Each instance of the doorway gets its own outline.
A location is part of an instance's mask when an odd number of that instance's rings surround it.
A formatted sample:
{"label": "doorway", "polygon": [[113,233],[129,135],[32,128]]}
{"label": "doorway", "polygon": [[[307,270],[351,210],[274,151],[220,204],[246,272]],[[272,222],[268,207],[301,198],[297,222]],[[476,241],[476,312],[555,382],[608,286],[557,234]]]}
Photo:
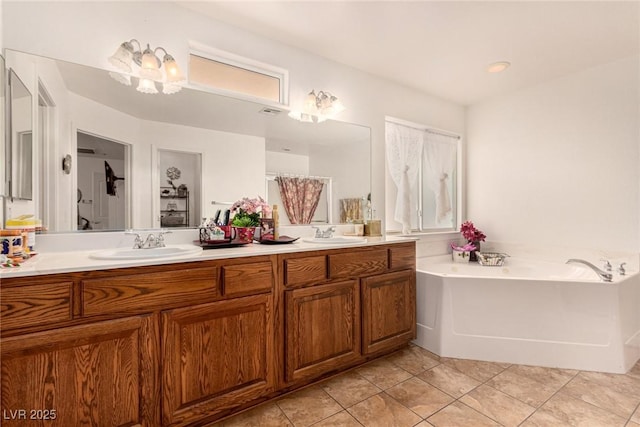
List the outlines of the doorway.
{"label": "doorway", "polygon": [[78,230],[121,230],[128,227],[128,204],[127,199],[126,172],[128,168],[129,145],[99,136],[77,131],[77,218],[76,225]]}
{"label": "doorway", "polygon": [[199,224],[201,208],[201,153],[187,152],[163,149],[158,149],[158,168],[160,187],[160,214],[156,216],[159,220],[159,226],[164,228],[171,227],[193,227]]}

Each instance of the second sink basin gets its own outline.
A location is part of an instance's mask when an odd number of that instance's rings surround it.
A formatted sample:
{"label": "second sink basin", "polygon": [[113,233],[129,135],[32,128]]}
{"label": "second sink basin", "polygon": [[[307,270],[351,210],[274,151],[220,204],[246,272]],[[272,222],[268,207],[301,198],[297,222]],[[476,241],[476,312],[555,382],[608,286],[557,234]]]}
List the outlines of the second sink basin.
{"label": "second sink basin", "polygon": [[103,250],[90,254],[90,257],[94,259],[109,260],[124,260],[147,259],[152,259],[174,257],[191,255],[196,255],[202,252],[202,247],[191,245],[170,245],[172,246],[144,249],[139,249],[123,248]]}
{"label": "second sink basin", "polygon": [[361,243],[366,242],[366,239],[362,237],[340,236],[337,236],[329,238],[306,238],[302,240],[307,243],[326,244],[350,244]]}

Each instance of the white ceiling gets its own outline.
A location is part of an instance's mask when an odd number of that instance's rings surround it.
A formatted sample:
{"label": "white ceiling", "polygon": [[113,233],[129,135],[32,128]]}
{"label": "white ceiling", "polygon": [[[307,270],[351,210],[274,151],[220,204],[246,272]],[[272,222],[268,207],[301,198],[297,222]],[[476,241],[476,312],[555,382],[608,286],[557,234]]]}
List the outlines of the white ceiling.
{"label": "white ceiling", "polygon": [[[268,1],[179,1],[180,5],[200,13],[258,34],[463,105],[472,105],[493,96],[536,84],[600,64],[639,54],[640,48],[640,1],[527,1],[521,2],[499,1],[410,1]],[[507,60],[513,65],[504,73],[490,74],[484,71],[489,63]]]}

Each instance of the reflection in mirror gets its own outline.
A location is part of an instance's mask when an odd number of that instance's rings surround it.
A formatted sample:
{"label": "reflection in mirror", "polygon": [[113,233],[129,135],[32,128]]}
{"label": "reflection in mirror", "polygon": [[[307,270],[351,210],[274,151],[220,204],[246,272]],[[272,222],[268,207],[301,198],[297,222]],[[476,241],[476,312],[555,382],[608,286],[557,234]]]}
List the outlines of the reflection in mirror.
{"label": "reflection in mirror", "polygon": [[10,194],[12,198],[17,199],[31,200],[33,191],[33,150],[32,135],[33,131],[32,108],[32,95],[13,69],[9,71],[10,125],[10,155],[6,157],[10,159]]}
{"label": "reflection in mirror", "polygon": [[201,155],[197,153],[191,153],[169,150],[159,150],[160,196],[160,222],[159,227],[191,227],[198,226],[200,218],[196,214],[201,211],[199,202],[200,198]]}
{"label": "reflection in mirror", "polygon": [[128,159],[128,146],[125,144],[82,132],[77,132],[77,213],[77,230],[120,230],[128,227],[126,214],[128,201],[125,182]]}
{"label": "reflection in mirror", "polygon": [[[296,176],[267,174],[267,202],[272,205],[275,204],[284,208],[279,210],[285,213],[280,218],[279,225],[305,224],[329,224],[333,222],[331,205],[332,195],[332,177],[305,176],[303,175]],[[287,198],[286,180],[296,180],[300,182],[301,197],[294,196],[289,198],[290,202],[282,201]],[[304,181],[317,182],[321,187],[317,190],[317,195],[313,194],[313,189],[303,187]],[[305,203],[305,197],[306,195],[310,202]]]}
{"label": "reflection in mirror", "polygon": [[[245,197],[267,196],[265,181],[267,174],[287,174],[329,177],[332,183],[331,199],[327,203],[326,217],[338,222],[340,199],[365,197],[370,191],[370,130],[366,127],[330,120],[318,124],[295,121],[273,107],[186,87],[178,93],[171,95],[154,95],[142,94],[113,80],[105,70],[8,50],[7,57],[23,64],[32,64],[31,69],[48,93],[55,108],[56,132],[54,136],[57,146],[51,153],[76,153],[75,138],[68,138],[78,131],[129,144],[132,161],[126,179],[127,196],[136,203],[128,203],[125,215],[132,219],[126,227],[145,228],[160,226],[162,205],[161,187],[169,186],[158,162],[160,150],[196,153],[200,156],[199,184],[186,184],[189,190],[189,226],[196,226],[202,217],[212,217],[217,209],[229,209],[228,204]],[[77,185],[62,174],[57,166],[45,177],[56,185],[57,191],[46,191],[47,205],[57,207],[52,214],[58,217],[49,223],[49,231],[68,231],[77,229]],[[41,164],[59,165],[60,159],[43,158]]]}
{"label": "reflection in mirror", "polygon": [[[6,122],[5,123],[6,113],[5,109],[6,101],[6,91],[5,87],[6,83],[6,74],[4,57],[0,55],[0,152],[4,159],[9,159],[6,142],[8,140]],[[4,196],[7,195],[6,181],[8,180],[6,173],[6,161],[0,161],[0,196]]]}

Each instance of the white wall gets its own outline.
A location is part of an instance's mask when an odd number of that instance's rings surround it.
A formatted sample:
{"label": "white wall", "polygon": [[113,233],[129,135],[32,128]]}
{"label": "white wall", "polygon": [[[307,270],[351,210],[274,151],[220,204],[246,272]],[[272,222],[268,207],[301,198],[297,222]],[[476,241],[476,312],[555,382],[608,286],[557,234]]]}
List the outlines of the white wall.
{"label": "white wall", "polygon": [[639,101],[638,56],[596,67],[492,100],[468,109],[467,129],[468,141],[467,216],[494,241],[633,251],[640,251]]}
{"label": "white wall", "polygon": [[[146,2],[8,2],[4,3],[3,22],[5,47],[97,67],[108,68],[107,59],[122,41],[133,38],[166,48],[182,64],[187,64],[188,44],[190,40],[288,69],[290,73],[290,98],[293,103],[302,100],[310,89],[326,89],[340,96],[348,109],[339,116],[342,120],[371,127],[372,145],[372,191],[373,203],[380,207],[384,205],[384,117],[388,115],[459,133],[464,132],[464,107],[417,92],[411,89],[282,44],[252,34],[234,27],[206,18],[169,2],[154,2],[152,7]],[[383,209],[377,211],[382,215]]]}

